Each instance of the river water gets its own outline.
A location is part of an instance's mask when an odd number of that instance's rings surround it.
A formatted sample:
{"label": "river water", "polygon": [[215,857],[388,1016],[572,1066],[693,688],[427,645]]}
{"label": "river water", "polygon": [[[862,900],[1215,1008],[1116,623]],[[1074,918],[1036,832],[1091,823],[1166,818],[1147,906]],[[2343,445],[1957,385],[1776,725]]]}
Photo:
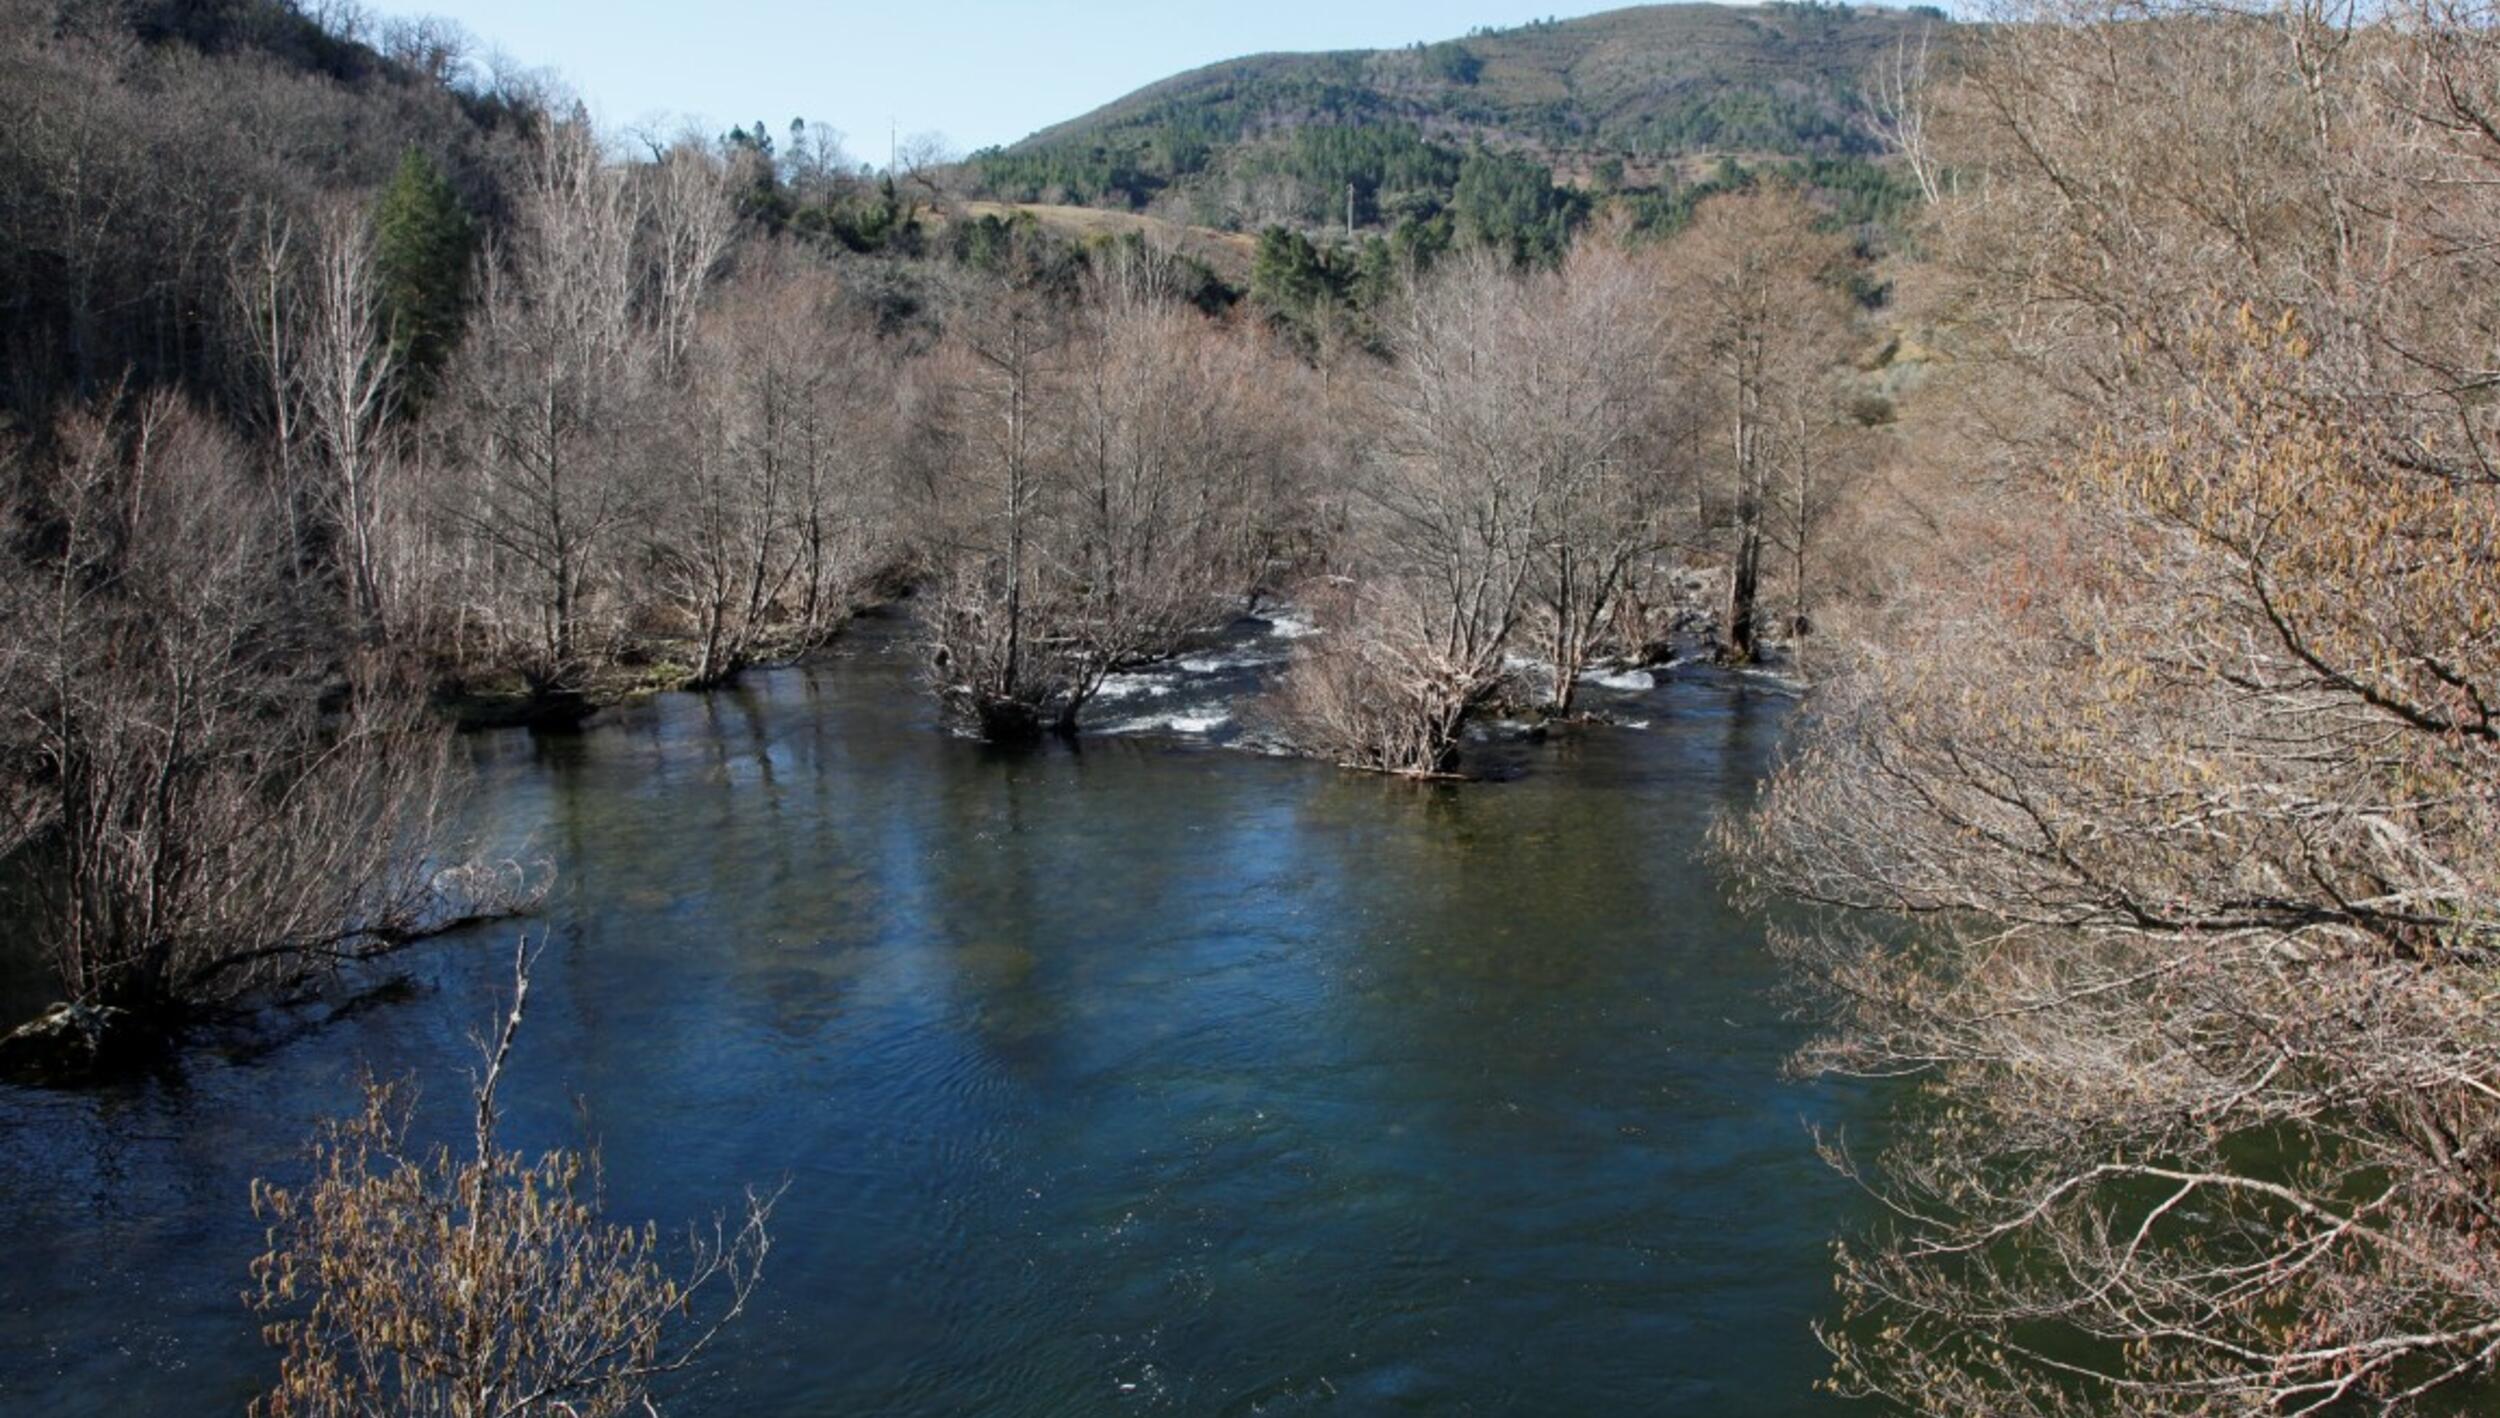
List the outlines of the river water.
{"label": "river water", "polygon": [[[1751,795],[1788,703],[1766,685],[1696,669],[1591,690],[1624,723],[1498,754],[1505,781],[1451,788],[1375,780],[1241,750],[1230,698],[1293,627],[1173,674],[1121,682],[1085,745],[1001,755],[943,733],[916,692],[902,636],[873,623],[818,663],[607,715],[578,737],[478,736],[479,809],[500,839],[547,857],[560,872],[512,1080],[507,1140],[536,1148],[597,1136],[615,1215],[679,1223],[735,1203],[743,1184],[787,1185],[759,1301],[669,1410],[680,1415],[1255,1413],[1820,1414],[1813,1322],[1832,1305],[1827,1239],[1863,1216],[1847,1185],[1814,1160],[1809,1129],[1860,1125],[1872,1099],[1778,1077],[1801,1028],[1783,1015],[1758,923],[1730,910],[1695,847],[1712,814]],[[85,1093],[0,1090],[0,1412],[63,1415],[234,1413],[275,1367],[240,1299],[260,1236],[247,1208],[250,1178],[294,1179],[314,1120],[350,1106],[360,1068],[423,1080],[422,1126],[449,1136],[518,928],[435,941],[393,963],[406,985],[372,1006],[278,1018],[253,1042],[200,1050],[169,1074]]]}

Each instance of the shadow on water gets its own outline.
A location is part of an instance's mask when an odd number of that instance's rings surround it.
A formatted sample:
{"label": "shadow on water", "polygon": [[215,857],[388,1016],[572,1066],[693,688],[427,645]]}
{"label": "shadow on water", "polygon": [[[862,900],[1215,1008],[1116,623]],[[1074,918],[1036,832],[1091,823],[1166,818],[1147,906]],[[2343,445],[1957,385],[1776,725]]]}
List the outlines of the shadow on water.
{"label": "shadow on water", "polygon": [[[573,1138],[577,1097],[598,1130],[619,1215],[687,1219],[787,1177],[767,1287],[681,1414],[1226,1412],[1823,1412],[1810,1322],[1829,1305],[1828,1239],[1856,1203],[1812,1158],[1805,1124],[1851,1122],[1864,1098],[1777,1080],[1798,1029],[1780,1015],[1758,925],[1729,909],[1695,846],[1712,812],[1746,798],[1775,745],[1784,699],[1738,679],[1675,676],[1609,704],[1645,729],[1589,729],[1523,752],[1525,772],[1495,786],[1422,787],[1204,746],[1250,653],[1126,687],[1130,732],[1013,754],[984,750],[938,728],[893,630],[872,625],[822,662],[616,715],[577,735],[473,738],[490,831],[555,860],[560,875],[511,1101],[512,1140],[534,1146]],[[312,1122],[347,1105],[360,1067],[424,1079],[442,1130],[509,967],[510,928],[479,931],[401,958],[400,997],[253,1050],[87,1094],[0,1092],[0,1211],[17,1238],[0,1283],[0,1409],[91,1415],[237,1409],[272,1367],[237,1299],[259,1239],[246,1205],[252,1175],[292,1176]]]}

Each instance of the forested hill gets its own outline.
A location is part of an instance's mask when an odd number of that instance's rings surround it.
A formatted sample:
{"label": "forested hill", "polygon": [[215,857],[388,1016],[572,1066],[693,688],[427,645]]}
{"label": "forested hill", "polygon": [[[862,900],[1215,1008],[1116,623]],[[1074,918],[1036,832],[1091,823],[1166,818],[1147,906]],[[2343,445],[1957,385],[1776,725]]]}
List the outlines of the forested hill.
{"label": "forested hill", "polygon": [[[1588,191],[1671,189],[1717,160],[1848,163],[1878,150],[1867,122],[1869,92],[1897,54],[1946,28],[1942,11],[1781,2],[1762,6],[1668,5],[1639,7],[1379,51],[1263,55],[1221,63],[1166,80],[1007,148],[975,155],[971,177],[987,196],[1152,210],[1174,220],[1219,227],[1343,221],[1350,190],[1359,225],[1388,227],[1448,202],[1478,153],[1547,171],[1557,186]],[[1485,173],[1485,180],[1517,182],[1521,173]]]}
{"label": "forested hill", "polygon": [[406,21],[350,32],[315,19],[309,7],[284,0],[0,0],[0,409],[37,417],[61,400],[116,383],[179,383],[197,392],[229,393],[250,377],[236,365],[240,254],[260,244],[300,247],[321,212],[393,193],[391,240],[433,246],[427,288],[409,299],[439,305],[453,298],[470,250],[455,228],[498,216],[511,148],[527,125],[527,100],[467,71],[463,38],[441,22]]}

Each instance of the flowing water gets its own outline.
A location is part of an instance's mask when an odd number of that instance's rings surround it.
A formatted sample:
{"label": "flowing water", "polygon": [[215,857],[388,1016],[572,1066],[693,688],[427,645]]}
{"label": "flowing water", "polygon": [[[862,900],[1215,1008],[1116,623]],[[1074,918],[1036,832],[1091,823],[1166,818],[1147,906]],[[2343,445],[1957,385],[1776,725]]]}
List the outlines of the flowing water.
{"label": "flowing water", "polygon": [[[1507,752],[1507,781],[1430,789],[1209,744],[1242,735],[1229,698],[1293,626],[1185,668],[1119,682],[1084,747],[994,754],[935,727],[894,629],[871,625],[821,662],[606,716],[579,737],[479,736],[480,810],[559,869],[509,1098],[507,1140],[536,1148],[597,1136],[614,1214],[683,1222],[785,1181],[765,1288],[673,1414],[1423,1413],[1823,1413],[1813,1321],[1830,1309],[1829,1236],[1860,1218],[1848,1186],[1813,1159],[1809,1129],[1857,1122],[1867,1098],[1778,1077],[1800,1029],[1782,1015],[1759,924],[1730,910],[1695,847],[1713,812],[1747,798],[1773,747],[1787,700],[1755,682],[1686,670],[1591,689],[1625,723]],[[275,1367],[240,1299],[260,1236],[247,1208],[251,1177],[294,1178],[314,1120],[350,1106],[360,1068],[423,1080],[422,1126],[446,1137],[511,963],[512,927],[435,942],[394,962],[408,986],[372,1006],[275,1022],[262,1046],[195,1052],[176,1073],[89,1092],[0,1091],[0,1412],[70,1415],[235,1413]]]}

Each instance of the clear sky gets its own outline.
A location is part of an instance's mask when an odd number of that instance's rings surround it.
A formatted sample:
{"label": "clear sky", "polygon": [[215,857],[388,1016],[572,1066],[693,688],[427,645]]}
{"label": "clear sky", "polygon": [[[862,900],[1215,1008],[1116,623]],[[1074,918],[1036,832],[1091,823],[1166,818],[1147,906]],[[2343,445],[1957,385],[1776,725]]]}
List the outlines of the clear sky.
{"label": "clear sky", "polygon": [[398,15],[443,15],[524,65],[560,72],[606,126],[667,129],[690,117],[712,132],[762,119],[778,137],[793,116],[840,129],[854,158],[884,163],[890,119],[905,133],[941,132],[961,151],[1010,142],[1181,70],[1254,52],[1386,47],[1456,37],[1475,27],[1600,12],[1623,3],[1567,4],[1527,0],[1081,0],[646,0],[377,0],[377,8]]}

